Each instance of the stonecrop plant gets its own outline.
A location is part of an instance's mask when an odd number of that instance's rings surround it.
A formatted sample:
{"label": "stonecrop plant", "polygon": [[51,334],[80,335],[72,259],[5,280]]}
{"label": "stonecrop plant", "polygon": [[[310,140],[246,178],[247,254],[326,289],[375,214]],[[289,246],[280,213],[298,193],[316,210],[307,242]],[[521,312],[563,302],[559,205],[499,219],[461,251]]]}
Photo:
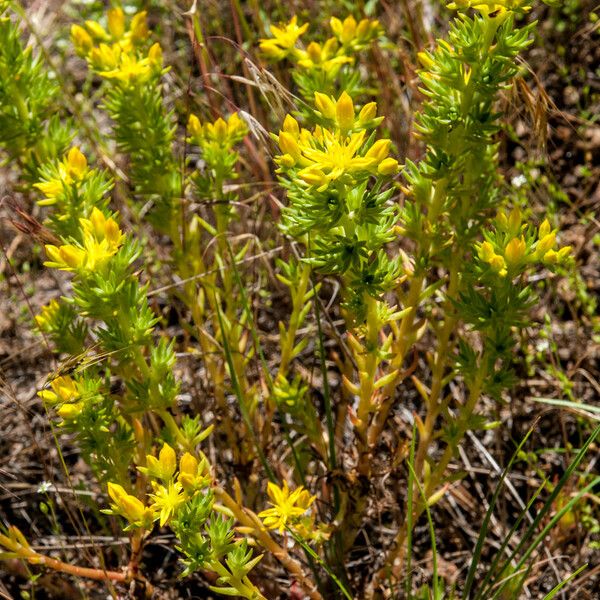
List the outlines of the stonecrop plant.
{"label": "stonecrop plant", "polygon": [[[318,16],[332,36],[308,40],[309,18],[301,13],[282,23],[268,23],[256,4],[231,3],[233,25],[244,71],[253,60],[274,66],[275,77],[291,72],[288,114],[265,121],[245,109],[244,91],[229,85],[254,82],[230,72],[224,84],[206,70],[215,61],[206,31],[211,19],[196,2],[181,16],[188,37],[162,43],[160,18],[146,3],[112,3],[104,14],[92,6],[71,26],[67,57],[81,71],[73,77],[50,60],[51,49],[26,45],[24,30],[38,36],[19,3],[0,0],[0,151],[20,197],[13,223],[45,256],[37,267],[57,282],[55,294],[30,320],[56,362],[38,395],[59,445],[74,443],[85,464],[93,506],[87,527],[128,537],[127,561],[107,551],[96,564],[84,565],[72,553],[59,558],[35,544],[35,534],[3,519],[0,557],[102,582],[112,597],[159,597],[168,591],[149,566],[156,536],[180,562],[164,559],[171,579],[192,580],[209,592],[250,599],[289,598],[470,598],[476,576],[481,578],[480,598],[520,598],[533,554],[555,523],[565,524],[584,495],[595,493],[596,477],[569,496],[564,488],[599,431],[589,437],[556,485],[542,485],[530,503],[546,494],[544,508],[519,543],[509,544],[525,513],[502,545],[509,559],[493,561],[486,573],[479,567],[484,535],[499,492],[490,491],[490,508],[463,581],[444,590],[438,574],[434,510],[466,475],[455,467],[466,439],[480,431],[502,428],[499,410],[519,380],[521,332],[533,323],[537,276],[574,269],[573,252],[551,217],[513,206],[499,167],[504,117],[501,100],[524,72],[520,59],[533,42],[537,24],[529,18],[534,1],[451,1],[444,9],[452,15],[441,39],[413,53],[418,87],[412,158],[399,155],[378,89],[364,62],[380,42],[386,53],[396,50],[370,2],[366,15]],[[425,519],[433,558],[432,577],[413,587],[413,553]],[[178,51],[188,44],[203,83],[193,94],[196,66],[184,66]],[[208,83],[222,89],[223,105],[217,109]],[[261,34],[248,23],[249,14],[261,19]],[[395,499],[391,510],[378,511],[384,497]],[[68,102],[61,104],[61,89],[70,89]],[[368,558],[364,545],[379,549]],[[359,576],[352,569],[368,562]]]}

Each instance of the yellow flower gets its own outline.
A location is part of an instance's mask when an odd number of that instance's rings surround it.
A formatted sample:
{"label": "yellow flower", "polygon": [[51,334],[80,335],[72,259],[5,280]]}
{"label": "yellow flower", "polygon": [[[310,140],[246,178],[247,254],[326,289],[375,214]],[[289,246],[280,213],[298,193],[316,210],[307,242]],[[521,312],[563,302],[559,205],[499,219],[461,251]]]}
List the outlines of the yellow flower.
{"label": "yellow flower", "polygon": [[143,82],[149,79],[153,70],[148,58],[139,58],[127,53],[121,53],[119,63],[111,70],[98,72],[100,76],[110,79],[116,79],[128,85],[135,83]]}
{"label": "yellow flower", "polygon": [[262,52],[269,58],[276,60],[282,60],[293,52],[296,44],[301,35],[307,30],[308,24],[298,26],[296,16],[294,16],[287,25],[280,27],[273,25],[270,27],[272,38],[261,39],[259,46]]}
{"label": "yellow flower", "polygon": [[289,523],[291,524],[305,513],[314,501],[316,497],[310,495],[308,491],[301,486],[291,492],[285,480],[282,488],[269,481],[267,492],[270,499],[272,508],[264,510],[258,515],[263,521],[266,527],[270,529],[278,529],[281,534]]}
{"label": "yellow flower", "polygon": [[334,78],[344,64],[354,63],[354,58],[338,51],[338,42],[336,38],[332,37],[327,40],[323,46],[315,42],[311,42],[308,46],[305,51],[299,49],[296,53],[298,57],[297,64],[300,67],[307,70],[316,70],[324,72],[329,79]]}
{"label": "yellow flower", "polygon": [[186,452],[180,457],[178,480],[182,485],[183,489],[189,492],[202,487],[208,484],[210,480],[208,473],[208,465],[205,457],[200,461],[190,453]]}
{"label": "yellow flower", "polygon": [[152,477],[166,481],[171,480],[176,470],[177,462],[175,450],[168,444],[165,442],[159,454],[158,459],[150,454],[146,456],[147,467],[138,467],[139,471]]}
{"label": "yellow flower", "polygon": [[506,261],[510,266],[514,266],[521,262],[525,256],[526,248],[526,244],[524,238],[513,238],[507,245],[504,254]]}
{"label": "yellow flower", "polygon": [[95,70],[102,71],[115,69],[119,63],[122,50],[119,45],[110,46],[102,42],[98,47],[93,48],[90,53],[89,58],[90,63]]}
{"label": "yellow flower", "polygon": [[125,31],[125,16],[123,11],[120,7],[108,9],[107,15],[108,29],[113,39],[120,39],[123,35]]}
{"label": "yellow flower", "polygon": [[343,22],[334,16],[330,20],[330,26],[334,34],[335,34],[342,44],[349,44],[354,39],[357,28],[357,23],[353,16],[349,15]]}
{"label": "yellow flower", "polygon": [[58,164],[56,176],[45,181],[34,184],[34,186],[47,196],[44,200],[38,201],[38,205],[44,206],[54,204],[57,198],[63,191],[66,187],[79,182],[84,179],[88,172],[87,160],[77,147],[72,147],[65,156],[63,160]]}
{"label": "yellow flower", "polygon": [[380,35],[380,24],[378,20],[363,19],[357,24],[356,20],[350,14],[343,22],[339,19],[334,17],[330,18],[330,26],[333,32],[344,46],[349,46],[354,50],[358,50],[365,47],[367,44]]}
{"label": "yellow flower", "polygon": [[99,242],[106,241],[109,251],[115,253],[123,241],[124,237],[117,223],[112,217],[107,219],[103,213],[96,207],[94,207],[88,219],[81,218],[80,221],[84,234],[84,238],[93,238]]}
{"label": "yellow flower", "polygon": [[155,493],[150,495],[153,501],[151,508],[157,515],[161,527],[172,517],[178,507],[185,501],[185,497],[181,483],[171,481],[165,486],[155,484]]}
{"label": "yellow flower", "polygon": [[94,207],[89,219],[80,219],[83,239],[83,247],[70,244],[59,246],[45,245],[46,252],[50,260],[44,263],[46,266],[68,271],[74,271],[83,269],[91,271],[101,267],[110,258],[117,252],[123,241],[124,236],[113,218],[106,218],[101,211]]}

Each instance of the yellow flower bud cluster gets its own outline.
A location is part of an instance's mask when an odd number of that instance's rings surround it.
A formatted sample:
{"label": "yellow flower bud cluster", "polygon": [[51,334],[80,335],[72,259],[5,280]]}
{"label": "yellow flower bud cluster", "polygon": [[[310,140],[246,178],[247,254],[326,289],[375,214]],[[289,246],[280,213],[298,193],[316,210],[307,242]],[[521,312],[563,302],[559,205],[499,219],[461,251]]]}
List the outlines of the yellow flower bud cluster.
{"label": "yellow flower bud cluster", "polygon": [[89,219],[80,218],[82,244],[49,245],[45,246],[47,255],[50,260],[44,263],[47,266],[68,271],[93,271],[100,268],[116,253],[123,242],[124,237],[116,221],[112,218],[107,219],[101,211],[94,207]]}
{"label": "yellow flower bud cluster", "polygon": [[71,29],[71,38],[78,55],[86,59],[93,69],[102,77],[118,80],[126,85],[130,85],[143,82],[158,74],[162,73],[163,59],[161,46],[156,42],[146,53],[144,48],[149,36],[146,11],[142,11],[132,17],[129,28],[126,27],[125,15],[121,8],[113,8],[107,12],[107,30],[98,22],[87,20],[84,27],[74,24]]}
{"label": "yellow flower bud cluster", "polygon": [[388,139],[379,139],[369,146],[366,132],[368,128],[375,127],[381,120],[376,117],[377,108],[374,102],[365,105],[357,116],[352,99],[345,92],[337,99],[319,93],[315,93],[315,104],[320,114],[327,120],[332,121],[332,130],[319,125],[311,131],[300,127],[295,118],[289,115],[285,118],[282,129],[275,138],[279,145],[282,154],[275,158],[281,170],[295,170],[294,176],[309,186],[316,186],[319,191],[324,191],[331,182],[342,179],[351,184],[358,176],[379,175],[391,176],[399,170],[398,162],[389,156],[392,142]]}
{"label": "yellow flower bud cluster", "polygon": [[281,26],[271,25],[271,37],[260,40],[260,48],[263,54],[272,61],[278,61],[288,58],[294,62],[301,69],[325,74],[330,79],[335,77],[343,65],[355,63],[354,53],[367,47],[370,43],[381,35],[381,26],[377,20],[364,19],[359,22],[351,15],[342,21],[334,17],[330,19],[330,27],[334,35],[321,44],[314,41],[310,42],[306,47],[302,46],[300,38],[307,30],[308,24],[299,25],[295,15],[288,24]]}
{"label": "yellow flower bud cluster", "polygon": [[204,148],[212,144],[216,144],[222,148],[230,149],[237,143],[242,140],[248,132],[248,128],[246,124],[240,117],[238,113],[232,113],[227,120],[220,118],[213,122],[207,122],[203,124],[197,116],[193,114],[190,115],[188,123],[189,142]]}
{"label": "yellow flower bud cluster", "polygon": [[528,12],[532,8],[529,0],[454,0],[448,4],[448,8],[454,10],[465,10],[471,7],[486,16],[493,15],[505,15],[511,12]]}
{"label": "yellow flower bud cluster", "polygon": [[527,265],[536,262],[541,262],[547,265],[554,265],[565,261],[570,255],[572,247],[568,246],[555,250],[557,230],[553,230],[547,218],[535,231],[528,225],[522,223],[522,216],[519,208],[515,208],[507,215],[501,211],[496,218],[496,232],[487,236],[485,241],[478,245],[477,249],[479,258],[490,266],[493,271],[504,277],[508,275],[513,277],[522,273]]}

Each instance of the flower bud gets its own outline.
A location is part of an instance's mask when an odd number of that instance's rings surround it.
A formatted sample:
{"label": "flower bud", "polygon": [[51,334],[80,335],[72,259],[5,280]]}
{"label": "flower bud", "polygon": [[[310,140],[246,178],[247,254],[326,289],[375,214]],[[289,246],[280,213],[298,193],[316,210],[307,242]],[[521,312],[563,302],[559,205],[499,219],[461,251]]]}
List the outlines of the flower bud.
{"label": "flower bud", "polygon": [[341,42],[344,44],[349,44],[354,38],[356,34],[357,25],[356,21],[352,15],[350,15],[344,20],[340,37]]}
{"label": "flower bud", "polygon": [[348,131],[354,127],[355,112],[353,102],[350,96],[344,91],[341,95],[336,104],[336,119],[341,130]]}
{"label": "flower bud", "polygon": [[522,220],[521,213],[520,209],[518,207],[514,207],[511,211],[508,217],[508,225],[509,229],[513,235],[517,235],[519,232]]}
{"label": "flower bud", "polygon": [[521,238],[513,238],[506,247],[504,254],[506,260],[509,265],[515,265],[521,261],[525,255],[526,247],[525,241]]}
{"label": "flower bud", "polygon": [[556,235],[553,231],[545,236],[538,242],[536,250],[539,255],[543,255],[549,250],[553,248],[556,242]]}
{"label": "flower bud", "polygon": [[376,141],[366,153],[365,158],[369,158],[375,160],[377,165],[378,164],[383,161],[388,155],[391,144],[391,140],[387,139],[381,139]]}
{"label": "flower bud", "polygon": [[538,238],[541,239],[545,237],[550,233],[552,229],[548,219],[545,219],[538,229]]}
{"label": "flower bud", "polygon": [[376,118],[377,114],[377,106],[376,102],[370,102],[363,107],[360,112],[358,119],[361,124],[365,124],[371,121]]}
{"label": "flower bud", "polygon": [[114,39],[119,40],[123,36],[125,29],[125,16],[123,10],[119,7],[108,10],[107,14],[108,28],[110,33]]}
{"label": "flower bud", "polygon": [[149,35],[149,31],[147,23],[147,14],[146,10],[136,14],[132,19],[130,29],[131,33],[131,37],[134,42],[140,42],[146,40]]}
{"label": "flower bud", "polygon": [[315,104],[320,113],[327,119],[336,119],[336,105],[332,99],[328,96],[319,92],[315,92]]}
{"label": "flower bud", "polygon": [[288,113],[285,118],[283,124],[282,130],[290,134],[296,138],[298,137],[300,132],[299,125],[296,119]]}
{"label": "flower bud", "polygon": [[484,241],[479,248],[479,257],[485,262],[489,262],[495,254],[494,249],[492,245],[489,241]]}
{"label": "flower bud", "polygon": [[75,179],[81,179],[87,169],[87,160],[86,158],[77,147],[72,147],[67,154],[66,165],[68,174]]}
{"label": "flower bud", "polygon": [[85,25],[88,30],[92,36],[102,41],[109,41],[110,37],[104,28],[97,22],[90,20],[85,21]]}
{"label": "flower bud", "polygon": [[188,130],[192,137],[200,139],[203,134],[203,130],[202,125],[200,121],[196,115],[190,114],[188,122]]}
{"label": "flower bud", "polygon": [[281,149],[284,154],[289,154],[293,159],[297,161],[301,155],[301,151],[299,146],[296,140],[293,135],[285,131],[281,131],[279,135],[279,145]]}
{"label": "flower bud", "polygon": [[93,40],[87,31],[82,27],[78,25],[72,25],[71,30],[71,39],[75,48],[76,53],[80,56],[83,57],[87,56],[93,47]]}
{"label": "flower bud", "polygon": [[163,55],[162,48],[158,42],[151,46],[148,52],[148,59],[150,64],[156,71],[160,71],[163,66]]}
{"label": "flower bud", "polygon": [[399,171],[399,166],[398,161],[390,157],[388,157],[381,162],[378,167],[378,173],[385,175],[394,175]]}

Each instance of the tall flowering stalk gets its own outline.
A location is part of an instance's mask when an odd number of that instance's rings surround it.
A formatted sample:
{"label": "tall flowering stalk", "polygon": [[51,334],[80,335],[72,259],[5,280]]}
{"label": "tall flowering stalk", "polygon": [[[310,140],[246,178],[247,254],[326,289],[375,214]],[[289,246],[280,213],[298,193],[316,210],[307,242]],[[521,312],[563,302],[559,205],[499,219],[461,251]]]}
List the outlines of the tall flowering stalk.
{"label": "tall flowering stalk", "polygon": [[[501,90],[508,88],[519,71],[515,58],[529,45],[534,24],[517,27],[516,17],[530,9],[528,2],[453,2],[448,7],[464,11],[451,23],[448,40],[439,40],[434,50],[419,54],[423,69],[419,72],[426,101],[416,121],[416,132],[426,145],[426,157],[417,164],[408,162],[404,171],[407,197],[401,217],[400,232],[415,243],[413,266],[408,273],[408,288],[402,294],[404,312],[391,347],[393,365],[400,369],[415,341],[418,309],[443,285],[442,308],[432,311],[430,325],[436,340],[435,348],[428,356],[432,379],[426,384],[416,377],[412,378],[425,406],[425,418],[416,417],[418,440],[414,469],[418,478],[422,478],[425,501],[416,501],[412,523],[423,511],[426,503],[432,505],[443,496],[447,467],[466,431],[487,423],[486,417],[475,414],[478,402],[483,393],[497,398],[513,381],[515,329],[527,322],[534,295],[524,276],[530,268],[549,267],[568,259],[569,248],[555,250],[556,234],[546,222],[537,228],[525,223],[518,209],[507,213],[498,187],[497,136],[501,125],[494,105]],[[401,577],[403,545],[408,531],[402,526],[387,561],[372,583],[377,585],[391,574]],[[452,406],[452,395],[445,392],[446,384],[458,374],[466,386],[464,403]],[[392,395],[369,430],[373,443],[382,430],[392,401]],[[433,274],[442,267],[446,275],[438,283]],[[441,454],[431,454],[434,446],[442,446]]]}
{"label": "tall flowering stalk", "polygon": [[91,70],[105,81],[106,98],[103,105],[114,121],[114,136],[119,150],[126,154],[129,160],[128,173],[133,191],[145,203],[151,202],[149,215],[152,222],[158,229],[169,234],[176,246],[180,238],[181,205],[182,185],[178,162],[173,149],[175,126],[173,113],[165,108],[162,92],[162,77],[168,70],[163,67],[162,49],[159,43],[150,44],[146,11],[138,12],[128,21],[123,10],[118,7],[107,10],[106,25],[89,20],[83,25],[74,24],[71,29],[71,37],[77,54],[86,60]]}

